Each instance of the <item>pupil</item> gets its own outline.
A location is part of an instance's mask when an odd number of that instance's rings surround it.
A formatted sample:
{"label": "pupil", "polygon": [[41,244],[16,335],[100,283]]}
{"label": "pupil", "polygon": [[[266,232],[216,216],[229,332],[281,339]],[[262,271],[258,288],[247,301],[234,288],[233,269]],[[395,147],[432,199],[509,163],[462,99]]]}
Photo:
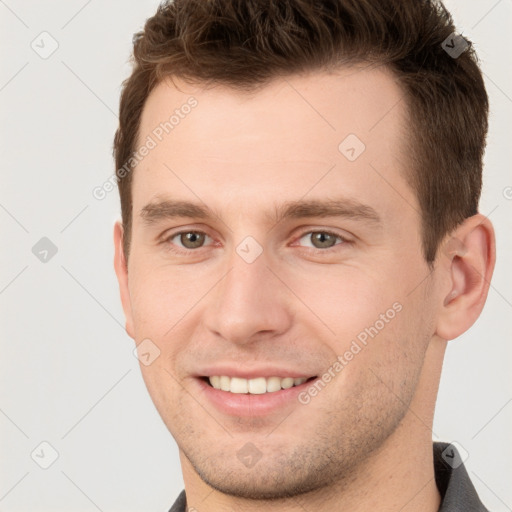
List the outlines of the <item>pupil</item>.
{"label": "pupil", "polygon": [[319,232],[314,234],[313,241],[315,246],[323,248],[327,247],[331,247],[333,244],[334,238],[332,235],[325,233]]}
{"label": "pupil", "polygon": [[184,246],[188,248],[196,248],[201,246],[204,240],[204,235],[198,233],[192,232],[188,232],[190,233],[185,233],[181,235],[181,241]]}

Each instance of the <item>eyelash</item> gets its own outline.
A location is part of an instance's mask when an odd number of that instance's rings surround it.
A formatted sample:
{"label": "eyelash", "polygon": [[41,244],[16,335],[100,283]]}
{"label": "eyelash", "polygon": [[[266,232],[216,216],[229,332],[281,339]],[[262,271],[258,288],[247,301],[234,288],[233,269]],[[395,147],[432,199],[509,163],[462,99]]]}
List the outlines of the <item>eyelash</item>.
{"label": "eyelash", "polygon": [[[302,233],[296,240],[297,242],[299,241],[306,236],[311,234],[318,233],[331,236],[341,241],[336,243],[332,247],[324,248],[310,247],[298,246],[307,249],[314,252],[314,254],[324,254],[329,253],[333,251],[339,250],[338,246],[349,244],[350,240],[346,239],[341,235],[331,231],[327,230],[310,230]],[[296,242],[294,242],[293,245],[295,244]]]}
{"label": "eyelash", "polygon": [[[301,233],[295,240],[292,245],[293,246],[305,236],[316,233],[320,233],[335,237],[340,241],[331,247],[325,248],[321,248],[298,246],[317,254],[321,253],[324,254],[337,250],[336,247],[348,244],[352,244],[353,242],[339,234],[328,230],[309,230]],[[203,231],[197,230],[190,229],[179,231],[168,236],[161,242],[165,244],[168,251],[180,255],[188,255],[194,252],[198,252],[206,246],[202,246],[196,249],[191,249],[181,248],[172,243],[171,240],[183,234],[192,233],[201,234],[213,240],[213,238]]]}
{"label": "eyelash", "polygon": [[190,254],[194,252],[198,252],[205,247],[202,246],[197,249],[188,249],[177,246],[171,242],[171,240],[183,234],[192,233],[198,234],[202,234],[209,238],[213,240],[212,237],[203,231],[197,230],[190,229],[186,230],[179,231],[168,236],[162,241],[166,246],[167,250],[173,253],[182,255],[186,255]]}

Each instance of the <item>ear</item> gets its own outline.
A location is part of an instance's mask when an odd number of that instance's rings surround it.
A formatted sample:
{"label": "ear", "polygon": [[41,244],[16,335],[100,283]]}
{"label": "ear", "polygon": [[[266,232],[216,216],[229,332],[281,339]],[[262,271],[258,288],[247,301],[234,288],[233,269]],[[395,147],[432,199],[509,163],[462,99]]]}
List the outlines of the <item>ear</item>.
{"label": "ear", "polygon": [[487,297],[495,262],[495,238],[493,226],[486,216],[478,214],[465,220],[445,241],[440,251],[437,264],[443,274],[443,292],[441,297],[440,312],[438,318],[436,334],[447,341],[459,336],[471,327],[480,315]]}
{"label": "ear", "polygon": [[122,305],[124,311],[126,324],[125,325],[126,331],[130,337],[134,338],[133,322],[129,289],[128,282],[128,269],[127,262],[125,257],[123,244],[124,232],[123,227],[120,221],[116,221],[114,228],[114,245],[115,249],[114,262],[114,266],[119,285]]}

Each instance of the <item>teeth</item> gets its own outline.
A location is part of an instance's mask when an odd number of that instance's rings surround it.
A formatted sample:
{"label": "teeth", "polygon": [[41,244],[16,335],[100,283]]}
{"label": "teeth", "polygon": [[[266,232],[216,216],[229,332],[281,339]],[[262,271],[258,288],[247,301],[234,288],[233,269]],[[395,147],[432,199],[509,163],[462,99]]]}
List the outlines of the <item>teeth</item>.
{"label": "teeth", "polygon": [[284,378],[281,383],[281,387],[284,389],[286,389],[290,388],[294,386],[294,379],[292,378]]}
{"label": "teeth", "polygon": [[247,379],[233,377],[232,379],[231,377],[230,391],[233,393],[238,393],[242,394],[244,393],[248,393],[248,383]]}
{"label": "teeth", "polygon": [[[221,376],[220,378],[219,376],[219,381],[220,389],[224,391],[230,391],[230,384],[231,380],[229,377],[225,376]],[[210,382],[212,385],[213,387],[213,384],[210,380]]]}
{"label": "teeth", "polygon": [[221,389],[220,378],[219,376],[212,376],[214,377],[210,377],[210,382],[213,387],[217,389]]}
{"label": "teeth", "polygon": [[[264,378],[255,378],[247,381],[248,383],[248,392],[252,394],[261,394],[266,393],[267,389],[266,388],[266,379]],[[243,380],[245,379],[241,379],[239,380]]]}
{"label": "teeth", "polygon": [[267,379],[266,380],[266,391],[269,392],[273,392],[281,390],[281,381],[282,379],[278,377],[271,377]]}
{"label": "teeth", "polygon": [[213,388],[240,394],[263,394],[269,392],[275,392],[284,389],[288,389],[306,382],[307,378],[297,378],[285,377],[287,378],[273,377],[268,378],[260,377],[251,379],[247,379],[235,377],[223,376],[211,376],[209,381]]}

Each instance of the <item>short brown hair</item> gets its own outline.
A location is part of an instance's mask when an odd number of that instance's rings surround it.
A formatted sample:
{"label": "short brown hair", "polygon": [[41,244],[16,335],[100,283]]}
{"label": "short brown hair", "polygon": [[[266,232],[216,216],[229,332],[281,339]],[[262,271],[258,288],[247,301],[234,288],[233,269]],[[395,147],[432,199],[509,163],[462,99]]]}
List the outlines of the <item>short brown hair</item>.
{"label": "short brown hair", "polygon": [[[405,92],[410,122],[409,157],[407,178],[419,201],[422,218],[422,240],[425,259],[429,263],[434,262],[439,242],[465,219],[477,213],[482,181],[482,164],[488,121],[488,99],[476,55],[468,40],[452,39],[455,30],[451,16],[440,1],[428,0],[172,0],[162,2],[154,16],[148,19],[143,30],[134,36],[134,67],[131,75],[123,84],[120,105],[119,127],[113,140],[116,169],[124,167],[136,149],[141,116],[146,99],[156,84],[168,77],[178,77],[190,83],[209,85],[223,84],[242,91],[254,91],[276,78],[305,72],[327,70],[355,63],[383,64],[392,70]],[[118,180],[124,229],[125,255],[129,252],[132,216],[131,172],[125,173]],[[462,41],[468,48],[459,56],[447,52],[446,39],[449,48]]]}

